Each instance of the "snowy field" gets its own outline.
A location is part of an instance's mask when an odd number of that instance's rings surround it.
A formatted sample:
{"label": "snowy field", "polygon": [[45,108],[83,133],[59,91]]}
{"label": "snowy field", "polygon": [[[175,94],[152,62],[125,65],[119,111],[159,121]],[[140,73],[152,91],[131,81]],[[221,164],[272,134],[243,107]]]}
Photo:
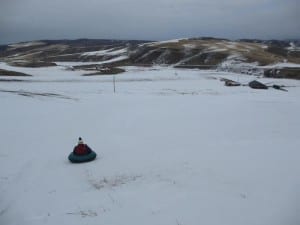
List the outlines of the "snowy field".
{"label": "snowy field", "polygon": [[[252,76],[240,75],[222,72],[176,69],[165,67],[142,68],[126,67],[127,72],[116,76],[116,94],[113,90],[112,76],[83,77],[81,71],[66,71],[63,66],[47,68],[14,68],[1,63],[0,68],[25,72],[35,76],[15,78],[25,81],[15,82],[0,82],[1,119],[0,136],[0,225],[176,225],[300,225],[300,162],[300,81],[290,80],[258,79],[263,82],[290,86],[287,92],[275,90],[255,90],[248,87],[225,87],[219,78],[224,77],[246,83],[256,78]],[[80,136],[98,155],[97,160],[84,164],[72,164],[66,159]]]}

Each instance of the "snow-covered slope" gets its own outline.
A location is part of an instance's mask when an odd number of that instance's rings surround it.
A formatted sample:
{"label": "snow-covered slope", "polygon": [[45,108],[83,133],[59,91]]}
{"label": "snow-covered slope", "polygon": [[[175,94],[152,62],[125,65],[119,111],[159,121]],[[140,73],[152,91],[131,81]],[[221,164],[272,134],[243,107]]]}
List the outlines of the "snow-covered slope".
{"label": "snow-covered slope", "polygon": [[[44,62],[47,67],[52,62],[70,61],[75,62],[86,62],[91,63],[110,60],[123,56],[123,65],[130,65],[145,64],[149,65],[156,64],[174,65],[178,67],[182,67],[221,68],[222,63],[227,63],[227,71],[229,68],[228,59],[239,55],[243,63],[254,63],[261,66],[286,62],[300,64],[299,45],[299,41],[283,41],[271,40],[267,41],[255,40],[232,40],[212,38],[184,38],[180,39],[153,42],[141,41],[91,40],[87,39],[71,40],[43,41],[39,41],[13,44],[6,46],[0,46],[0,60],[8,62],[16,66],[19,61],[29,62],[29,66],[34,66],[38,62],[37,66],[42,66]],[[233,67],[232,71],[236,70]]]}
{"label": "snow-covered slope", "polygon": [[88,55],[106,55],[111,56],[126,55],[127,53],[127,48],[116,49],[112,48],[113,49],[108,49],[97,51],[88,52],[82,53],[83,56]]}
{"label": "snow-covered slope", "polygon": [[[287,93],[276,90],[254,90],[247,87],[226,87],[217,79],[223,77],[231,79],[238,77],[231,73],[155,67],[144,68],[126,67],[127,72],[116,76],[116,93],[113,92],[112,76],[81,77],[79,71],[67,71],[60,67],[38,68],[14,68],[0,63],[0,68],[24,72],[35,76],[22,78],[23,82],[0,82],[1,118],[0,137],[0,225],[54,225],[111,224],[154,225],[198,224],[215,225],[225,224],[236,225],[265,225],[300,224],[299,181],[299,146],[300,82],[292,80],[261,79],[262,82],[273,82],[292,86]],[[68,162],[67,157],[80,135],[98,154],[98,158],[90,163],[75,165]],[[239,76],[239,81],[245,83],[251,80],[251,76]]]}

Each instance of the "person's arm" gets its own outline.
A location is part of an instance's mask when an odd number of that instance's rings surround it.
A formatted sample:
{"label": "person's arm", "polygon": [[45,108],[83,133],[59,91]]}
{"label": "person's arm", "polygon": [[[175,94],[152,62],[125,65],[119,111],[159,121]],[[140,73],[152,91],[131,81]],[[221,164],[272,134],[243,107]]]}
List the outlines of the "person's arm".
{"label": "person's arm", "polygon": [[86,146],[87,152],[90,153],[92,152],[91,148],[87,145]]}

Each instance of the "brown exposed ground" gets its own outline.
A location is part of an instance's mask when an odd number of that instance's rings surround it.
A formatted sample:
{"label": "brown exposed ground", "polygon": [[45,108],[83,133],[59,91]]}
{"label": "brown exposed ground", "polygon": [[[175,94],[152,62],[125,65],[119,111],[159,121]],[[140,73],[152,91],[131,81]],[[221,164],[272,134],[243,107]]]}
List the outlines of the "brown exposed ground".
{"label": "brown exposed ground", "polygon": [[53,62],[36,61],[19,61],[15,62],[11,61],[10,60],[9,65],[13,66],[26,67],[36,68],[39,67],[45,67],[56,66],[57,64]]}
{"label": "brown exposed ground", "polygon": [[8,70],[0,69],[0,76],[33,76],[28,74],[27,74],[19,72],[13,71]]}
{"label": "brown exposed ground", "polygon": [[[114,74],[116,71],[121,72],[115,67],[126,66],[133,66],[171,65],[175,67],[182,68],[214,69],[231,59],[238,61],[238,63],[254,63],[259,66],[262,66],[284,62],[300,64],[300,40],[289,41],[265,40],[252,40],[246,39],[234,41],[225,39],[209,38],[194,38],[160,42],[138,41],[106,40],[81,39],[77,40],[59,40],[49,41],[49,40],[21,43],[4,46],[0,46],[0,61],[5,61],[11,65],[18,66],[32,67],[55,66],[57,62],[65,61],[80,62],[90,62],[90,65],[84,65],[74,66],[70,69],[78,70],[77,69],[89,71],[89,75],[104,74],[96,69],[97,62],[109,61],[115,61],[109,63],[102,63],[102,65],[109,68],[106,74]],[[294,72],[281,72],[282,76],[295,77],[299,75],[289,75]],[[128,58],[118,61],[113,60],[121,56],[125,56]],[[116,53],[119,49],[121,53]]]}
{"label": "brown exposed ground", "polygon": [[120,68],[116,68],[112,67],[114,68],[109,68],[97,71],[97,72],[85,74],[82,76],[88,76],[103,75],[110,75],[119,74],[125,72],[125,70]]}

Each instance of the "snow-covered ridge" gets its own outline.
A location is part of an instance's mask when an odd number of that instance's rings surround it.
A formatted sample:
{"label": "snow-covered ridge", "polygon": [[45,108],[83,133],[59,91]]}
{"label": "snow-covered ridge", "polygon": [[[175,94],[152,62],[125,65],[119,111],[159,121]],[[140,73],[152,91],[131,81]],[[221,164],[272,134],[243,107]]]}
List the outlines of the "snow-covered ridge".
{"label": "snow-covered ridge", "polygon": [[127,48],[117,49],[117,50],[114,48],[110,48],[112,49],[108,49],[96,51],[87,52],[80,54],[83,56],[92,56],[90,55],[105,56],[103,55],[111,56],[122,55],[127,54],[128,50]]}
{"label": "snow-covered ridge", "polygon": [[[119,41],[115,42],[107,40],[105,41],[85,40],[72,42],[64,41],[45,41],[45,45],[39,46],[39,42],[25,43],[16,44],[11,46],[33,46],[30,48],[20,48],[20,52],[16,49],[9,51],[12,47],[2,49],[0,60],[13,63],[22,60],[30,62],[37,62],[41,61],[50,62],[55,62],[59,65],[65,64],[74,65],[103,64],[129,59],[123,65],[151,65],[156,64],[192,68],[214,68],[223,69],[230,71],[243,71],[247,66],[251,70],[259,65],[272,65],[284,62],[300,64],[300,59],[295,49],[297,49],[298,41],[293,42],[248,40],[247,39],[236,41],[224,39],[204,38],[195,38],[191,39],[185,38],[154,42],[124,41]],[[27,63],[29,66],[34,64]]]}
{"label": "snow-covered ridge", "polygon": [[89,62],[69,62],[65,61],[61,62],[55,62],[57,65],[62,66],[72,66],[89,65],[96,64],[100,65],[103,64],[116,62],[121,61],[128,59],[128,56],[126,55],[120,55],[108,60],[97,61]]}
{"label": "snow-covered ridge", "polygon": [[174,39],[162,41],[151,42],[149,43],[141,44],[141,46],[158,46],[164,44],[177,43],[184,40],[187,40],[187,38],[181,38],[179,39]]}
{"label": "snow-covered ridge", "polygon": [[11,44],[7,45],[12,48],[16,48],[29,47],[43,45],[46,43],[39,41],[35,41],[33,42],[27,42],[21,43]]}
{"label": "snow-covered ridge", "polygon": [[258,68],[258,63],[256,62],[251,63],[247,63],[245,58],[242,55],[238,54],[234,54],[229,56],[223,62],[218,65],[218,70],[223,71],[238,73],[253,75],[259,75],[259,76],[263,75],[263,70],[262,68]]}
{"label": "snow-covered ridge", "polygon": [[288,49],[286,50],[293,51],[300,51],[300,46],[296,46],[294,42],[290,42],[290,46],[286,48]]}

